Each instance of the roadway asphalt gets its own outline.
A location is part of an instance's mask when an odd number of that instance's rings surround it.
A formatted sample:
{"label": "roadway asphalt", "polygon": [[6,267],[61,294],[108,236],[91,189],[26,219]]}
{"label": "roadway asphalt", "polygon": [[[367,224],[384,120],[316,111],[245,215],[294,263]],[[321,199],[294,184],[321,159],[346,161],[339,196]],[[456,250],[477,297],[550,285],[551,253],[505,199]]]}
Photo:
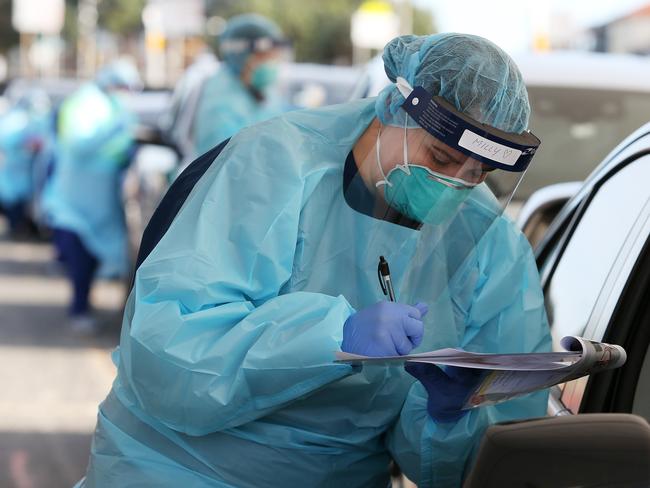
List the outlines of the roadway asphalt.
{"label": "roadway asphalt", "polygon": [[[0,238],[0,488],[55,488],[72,486],[85,472],[98,404],[109,391],[115,370],[109,356],[118,341],[124,292],[123,284],[116,282],[100,282],[93,291],[92,299],[100,322],[105,328],[100,335],[93,337],[77,337],[67,327],[66,306],[70,292],[67,282],[59,269],[53,265],[53,253],[48,243],[27,241],[18,242]],[[0,227],[0,236],[5,234]]]}

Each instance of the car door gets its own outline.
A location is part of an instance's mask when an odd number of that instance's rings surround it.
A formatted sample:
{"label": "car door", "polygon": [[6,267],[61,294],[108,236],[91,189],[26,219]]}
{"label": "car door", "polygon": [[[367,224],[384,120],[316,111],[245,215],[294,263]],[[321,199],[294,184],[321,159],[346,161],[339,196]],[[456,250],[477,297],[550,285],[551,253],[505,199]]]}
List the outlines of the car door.
{"label": "car door", "polygon": [[644,314],[647,306],[649,268],[647,264],[648,236],[650,232],[650,161],[650,137],[636,140],[603,168],[598,178],[592,178],[561,219],[553,224],[553,231],[537,252],[553,339],[554,349],[560,350],[559,341],[564,335],[577,335],[596,341],[609,341],[623,345],[628,353],[628,361],[623,368],[570,382],[552,391],[551,414],[587,412],[641,412],[649,407],[650,392],[637,391],[638,378],[650,376],[650,367],[645,360],[650,327]]}

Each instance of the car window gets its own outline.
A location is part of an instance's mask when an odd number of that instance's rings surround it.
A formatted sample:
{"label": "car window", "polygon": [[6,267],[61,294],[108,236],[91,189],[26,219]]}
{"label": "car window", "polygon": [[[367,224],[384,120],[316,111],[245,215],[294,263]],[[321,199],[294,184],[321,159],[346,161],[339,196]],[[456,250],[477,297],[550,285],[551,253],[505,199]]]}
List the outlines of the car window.
{"label": "car window", "polygon": [[[648,199],[649,193],[647,181],[650,176],[650,156],[646,156],[623,168],[605,182],[596,193],[582,217],[569,241],[545,290],[546,305],[552,332],[555,350],[560,350],[559,341],[564,335],[583,335],[599,295],[616,259],[632,227]],[[601,340],[599,336],[590,339]]]}
{"label": "car window", "polygon": [[[595,334],[585,330],[603,288],[611,273],[618,270],[614,265],[623,253],[624,245],[641,214],[646,214],[650,197],[650,191],[645,183],[650,174],[650,155],[639,159],[623,168],[605,182],[597,191],[578,223],[545,289],[545,301],[551,327],[554,350],[561,350],[559,342],[564,335],[577,335],[596,340],[602,340],[601,333]],[[587,383],[587,376],[563,385],[561,399],[564,406],[573,413],[578,413]],[[546,271],[543,265],[542,274]]]}

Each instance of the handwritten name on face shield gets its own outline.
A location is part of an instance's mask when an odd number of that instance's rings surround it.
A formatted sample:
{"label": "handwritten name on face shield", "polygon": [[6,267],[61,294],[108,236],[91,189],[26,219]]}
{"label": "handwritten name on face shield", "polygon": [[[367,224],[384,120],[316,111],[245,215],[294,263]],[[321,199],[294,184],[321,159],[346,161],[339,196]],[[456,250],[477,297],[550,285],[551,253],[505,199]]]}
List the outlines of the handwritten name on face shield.
{"label": "handwritten name on face shield", "polygon": [[511,166],[515,165],[522,153],[522,151],[508,147],[485,138],[471,131],[466,129],[459,140],[458,145],[479,155],[499,163]]}

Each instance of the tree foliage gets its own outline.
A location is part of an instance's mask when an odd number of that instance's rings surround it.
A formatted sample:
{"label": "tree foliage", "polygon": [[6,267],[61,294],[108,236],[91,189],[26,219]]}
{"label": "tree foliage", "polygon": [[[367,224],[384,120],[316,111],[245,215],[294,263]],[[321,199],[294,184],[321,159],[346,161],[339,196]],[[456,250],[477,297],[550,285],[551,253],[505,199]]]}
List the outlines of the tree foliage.
{"label": "tree foliage", "polygon": [[[207,15],[217,15],[227,19],[234,15],[249,12],[257,12],[274,20],[279,24],[287,36],[293,41],[296,60],[326,63],[350,61],[352,52],[350,36],[350,21],[352,13],[358,8],[363,0],[205,0]],[[98,0],[98,27],[118,35],[125,36],[140,32],[142,28],[141,12],[147,0]],[[0,0],[0,52],[4,52],[18,43],[18,35],[11,26],[11,10],[12,0]],[[77,25],[79,0],[66,0],[66,16],[62,37],[69,43],[74,44],[77,37]],[[434,29],[430,12],[414,8],[414,32],[418,34],[430,33]]]}
{"label": "tree foliage", "polygon": [[128,35],[136,33],[143,29],[141,14],[143,9],[146,4],[146,0],[100,0],[98,3],[98,25],[103,28],[112,33],[120,35]]}
{"label": "tree foliage", "polygon": [[19,43],[19,35],[13,28],[11,20],[12,10],[12,0],[0,0],[0,52],[6,53],[10,48]]}
{"label": "tree foliage", "polygon": [[[293,42],[296,60],[301,61],[328,63],[351,60],[352,46],[350,38],[350,22],[352,14],[363,1],[360,0],[207,0],[207,15],[216,15],[226,18],[242,13],[255,12],[268,17],[278,23],[285,33]],[[414,9],[414,33],[430,33],[434,27],[430,12]]]}

